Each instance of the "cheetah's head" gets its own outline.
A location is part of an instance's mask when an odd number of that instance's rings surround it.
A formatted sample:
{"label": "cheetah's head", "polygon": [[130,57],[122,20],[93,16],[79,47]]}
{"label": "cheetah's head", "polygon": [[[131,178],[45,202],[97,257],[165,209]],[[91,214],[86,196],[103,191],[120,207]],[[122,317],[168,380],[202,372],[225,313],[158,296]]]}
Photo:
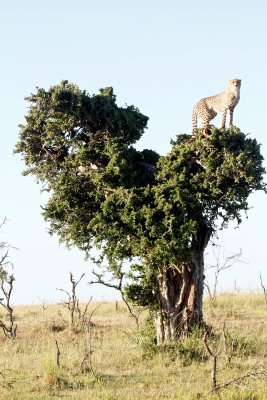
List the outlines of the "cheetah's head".
{"label": "cheetah's head", "polygon": [[229,87],[234,88],[240,88],[241,84],[241,80],[239,79],[230,79],[229,82]]}

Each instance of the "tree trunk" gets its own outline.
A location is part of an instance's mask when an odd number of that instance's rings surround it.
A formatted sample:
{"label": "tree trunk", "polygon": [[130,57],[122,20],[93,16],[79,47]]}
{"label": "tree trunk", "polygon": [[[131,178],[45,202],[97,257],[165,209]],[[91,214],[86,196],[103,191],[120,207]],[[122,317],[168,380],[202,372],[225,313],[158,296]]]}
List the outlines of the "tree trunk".
{"label": "tree trunk", "polygon": [[158,315],[156,320],[157,340],[158,344],[171,340],[177,340],[180,336],[185,335],[195,326],[203,321],[202,304],[204,281],[204,251],[210,237],[210,232],[206,229],[201,230],[192,245],[194,255],[190,261],[184,262],[180,262],[173,266],[163,268],[158,277],[158,287],[157,294],[159,305]]}

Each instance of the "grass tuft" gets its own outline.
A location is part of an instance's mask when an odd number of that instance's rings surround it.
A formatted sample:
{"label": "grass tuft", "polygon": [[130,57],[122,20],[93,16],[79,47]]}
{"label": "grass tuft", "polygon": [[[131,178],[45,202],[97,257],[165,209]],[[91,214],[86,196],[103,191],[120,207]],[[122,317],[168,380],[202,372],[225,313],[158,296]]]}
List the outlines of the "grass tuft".
{"label": "grass tuft", "polygon": [[63,368],[57,366],[53,364],[48,364],[44,369],[44,379],[43,377],[44,386],[49,390],[61,390],[72,387],[71,386],[65,373],[63,369]]}

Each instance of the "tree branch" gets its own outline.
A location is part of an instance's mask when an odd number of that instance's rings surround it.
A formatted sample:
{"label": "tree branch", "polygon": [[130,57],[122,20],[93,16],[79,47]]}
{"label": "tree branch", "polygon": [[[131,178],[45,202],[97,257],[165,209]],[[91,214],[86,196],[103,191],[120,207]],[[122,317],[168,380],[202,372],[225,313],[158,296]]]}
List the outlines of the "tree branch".
{"label": "tree branch", "polygon": [[140,313],[134,313],[134,312],[126,298],[124,294],[123,287],[122,288],[123,279],[125,275],[126,274],[120,271],[119,271],[117,280],[118,278],[119,282],[117,284],[113,284],[109,282],[106,282],[103,278],[103,274],[99,274],[94,271],[92,271],[93,275],[96,276],[97,280],[95,281],[91,281],[87,284],[101,284],[107,287],[116,289],[117,290],[121,293],[121,295],[123,302],[124,302],[131,317],[134,319],[138,329],[139,329],[139,319]]}

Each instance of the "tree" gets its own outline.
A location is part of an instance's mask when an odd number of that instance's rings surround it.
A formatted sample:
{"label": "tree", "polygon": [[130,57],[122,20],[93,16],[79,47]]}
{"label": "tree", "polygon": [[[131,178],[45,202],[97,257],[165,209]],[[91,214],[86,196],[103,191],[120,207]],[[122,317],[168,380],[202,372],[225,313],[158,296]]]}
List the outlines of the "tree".
{"label": "tree", "polygon": [[187,135],[178,135],[169,154],[162,156],[151,150],[138,151],[132,146],[142,135],[149,119],[133,106],[118,107],[112,88],[101,89],[99,94],[91,96],[74,85],[64,81],[48,90],[37,88],[37,92],[28,97],[29,109],[25,124],[20,126],[20,137],[15,150],[22,155],[27,168],[24,174],[33,174],[50,196],[43,213],[45,220],[49,221],[51,234],[56,233],[62,242],[70,246],[76,246],[90,255],[93,248],[98,248],[98,263],[107,263],[110,271],[118,278],[125,262],[130,264],[129,282],[124,289],[129,299],[140,305],[147,306],[157,314],[157,343],[171,339],[175,339],[203,320],[202,308],[204,251],[211,236],[233,219],[241,223],[242,212],[248,210],[248,197],[251,192],[266,189],[263,180],[264,171],[259,143],[235,128],[223,132],[214,128],[209,138],[198,134],[194,141]]}
{"label": "tree", "polygon": [[[0,327],[7,338],[14,340],[16,339],[17,326],[15,322],[13,306],[12,308],[11,304],[11,298],[13,290],[13,285],[15,278],[13,274],[8,271],[11,267],[13,270],[13,264],[9,260],[9,253],[10,245],[5,242],[0,242],[0,297],[0,305],[5,313],[5,321],[2,314],[0,320]],[[0,229],[6,222],[6,218],[0,221]]]}

